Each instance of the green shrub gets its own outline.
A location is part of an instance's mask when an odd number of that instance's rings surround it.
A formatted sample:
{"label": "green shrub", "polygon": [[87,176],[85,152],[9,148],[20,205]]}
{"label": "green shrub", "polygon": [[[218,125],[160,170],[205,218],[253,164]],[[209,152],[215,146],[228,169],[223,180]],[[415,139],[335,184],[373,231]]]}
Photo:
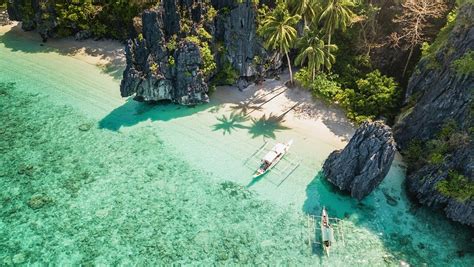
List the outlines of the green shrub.
{"label": "green shrub", "polygon": [[198,35],[201,40],[210,41],[212,39],[212,35],[207,32],[204,27],[200,27],[198,30]]}
{"label": "green shrub", "polygon": [[441,181],[436,184],[435,187],[440,193],[446,196],[454,198],[461,202],[465,202],[466,201],[474,198],[474,182],[470,181],[467,177],[454,170],[450,170],[447,179]]}
{"label": "green shrub", "polygon": [[332,101],[334,100],[335,96],[343,91],[340,86],[335,80],[336,76],[323,73],[318,74],[312,82],[311,76],[311,72],[306,68],[302,68],[302,69],[298,71],[295,75],[295,79],[304,87],[310,89],[313,96],[317,97],[321,97],[327,100]]}
{"label": "green shrub", "polygon": [[429,162],[431,164],[438,165],[443,163],[444,159],[443,155],[439,153],[433,153],[430,155]]}
{"label": "green shrub", "polygon": [[201,56],[203,61],[203,65],[201,69],[206,77],[210,77],[214,72],[217,66],[214,57],[207,41],[202,41],[196,36],[191,35],[186,37],[185,40],[192,42],[198,46],[200,50]]}
{"label": "green shrub", "polygon": [[176,50],[177,46],[177,36],[176,34],[174,35],[170,38],[169,39],[166,44],[166,48],[167,48],[169,53],[171,54]]}
{"label": "green shrub", "polygon": [[380,71],[376,70],[366,75],[366,79],[361,79],[357,81],[358,90],[356,91],[355,98],[351,100],[354,111],[361,115],[370,116],[385,116],[387,117],[392,115],[400,100],[400,92],[398,89],[398,85],[393,78],[381,75]]}
{"label": "green shrub", "polygon": [[170,67],[174,67],[175,65],[175,59],[171,54],[168,59],[168,63]]}
{"label": "green shrub", "polygon": [[474,74],[474,51],[470,50],[470,51],[465,53],[462,57],[454,61],[452,64],[457,73],[464,75],[469,75]]}
{"label": "green shrub", "polygon": [[214,18],[217,16],[217,12],[212,5],[210,5],[206,13],[205,14],[205,21],[208,23],[212,23],[214,22]]}
{"label": "green shrub", "polygon": [[338,81],[338,76],[321,73],[317,75],[314,81],[311,80],[311,74],[305,67],[295,74],[295,78],[302,86],[311,90],[313,96],[322,98],[339,104],[347,110],[349,118],[359,123],[368,119],[372,119],[379,116],[393,117],[397,110],[401,95],[398,89],[398,85],[393,78],[382,75],[378,70],[368,73],[365,78],[357,80],[357,89],[342,89],[341,85]]}
{"label": "green shrub", "polygon": [[407,148],[403,152],[404,159],[408,166],[408,170],[409,172],[416,169],[420,168],[424,163],[425,152],[424,149],[424,144],[419,140],[412,140],[409,144]]}
{"label": "green shrub", "polygon": [[231,64],[228,60],[226,60],[223,66],[212,79],[212,84],[215,85],[231,85],[235,84],[240,76],[238,72]]}

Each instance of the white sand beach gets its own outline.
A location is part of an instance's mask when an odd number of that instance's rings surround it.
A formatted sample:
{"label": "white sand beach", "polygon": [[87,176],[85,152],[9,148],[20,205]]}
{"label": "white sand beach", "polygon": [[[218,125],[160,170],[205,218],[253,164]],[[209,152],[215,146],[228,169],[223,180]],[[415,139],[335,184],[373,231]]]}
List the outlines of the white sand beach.
{"label": "white sand beach", "polygon": [[[113,130],[127,131],[129,126],[138,125],[163,128],[162,137],[179,150],[184,158],[198,166],[204,166],[208,160],[199,156],[200,151],[206,150],[217,160],[226,159],[228,163],[211,166],[209,170],[228,179],[247,185],[247,175],[251,174],[258,161],[244,168],[241,163],[258,148],[267,142],[269,147],[272,143],[295,139],[292,149],[293,160],[303,163],[298,169],[301,173],[297,173],[285,181],[286,186],[274,186],[281,183],[281,176],[259,182],[253,187],[266,198],[270,198],[282,204],[295,203],[299,205],[305,201],[307,184],[313,180],[325,159],[334,149],[342,149],[354,132],[354,128],[341,109],[312,98],[310,93],[303,89],[285,87],[284,83],[289,77],[283,73],[280,80],[270,79],[259,85],[252,84],[242,92],[232,86],[220,86],[212,96],[210,105],[199,106],[194,109],[176,106],[172,107],[157,107],[143,115],[144,106],[130,99],[120,97],[119,84],[125,64],[123,46],[120,42],[107,40],[103,41],[76,41],[70,38],[58,40],[52,39],[42,45],[39,35],[35,32],[24,32],[17,23],[0,29],[5,38],[5,46],[19,52],[29,52],[38,43],[38,50],[28,54],[29,61],[34,65],[50,69],[48,73],[51,84],[46,90],[59,102],[78,108],[88,115],[106,124],[113,124]],[[243,112],[247,115],[245,121],[237,123],[222,120]],[[62,87],[56,86],[62,82],[61,76],[67,77],[69,86]],[[24,40],[26,47],[22,50],[16,42]],[[161,126],[154,121],[172,121]],[[189,131],[194,133],[200,138],[190,138]],[[102,74],[97,76],[97,67],[101,70]],[[229,167],[237,170],[229,174]],[[222,146],[227,146],[226,150],[222,151]],[[167,114],[163,109],[170,110]],[[139,119],[135,114],[141,114]]]}
{"label": "white sand beach", "polygon": [[[284,124],[299,129],[307,134],[309,138],[323,138],[335,146],[342,147],[354,131],[353,124],[348,120],[343,111],[339,108],[312,97],[308,91],[300,88],[287,88],[283,83],[289,79],[288,73],[284,73],[280,80],[270,79],[259,85],[252,84],[242,92],[231,86],[220,86],[211,97],[213,103],[229,107],[237,105],[246,105],[253,117],[260,117],[264,114],[278,116],[291,109],[283,118]],[[114,78],[119,79],[125,66],[125,58],[124,45],[117,41],[111,40],[91,40],[77,41],[72,38],[51,39],[46,43],[42,43],[39,35],[35,32],[24,32],[17,21],[10,25],[0,27],[0,34],[8,33],[17,38],[36,42],[40,45],[52,49],[56,52],[96,66],[102,69],[114,70]],[[110,95],[111,98],[117,98],[119,92],[117,87],[116,94]]]}

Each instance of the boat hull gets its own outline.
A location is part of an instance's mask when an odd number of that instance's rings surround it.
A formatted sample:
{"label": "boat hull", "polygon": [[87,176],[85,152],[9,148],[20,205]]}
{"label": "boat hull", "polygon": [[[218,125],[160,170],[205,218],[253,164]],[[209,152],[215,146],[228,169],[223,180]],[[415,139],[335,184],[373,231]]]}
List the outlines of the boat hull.
{"label": "boat hull", "polygon": [[293,140],[291,140],[284,146],[286,146],[284,152],[280,155],[264,170],[261,168],[254,173],[253,178],[257,178],[262,176],[268,172],[285,156],[293,142]]}

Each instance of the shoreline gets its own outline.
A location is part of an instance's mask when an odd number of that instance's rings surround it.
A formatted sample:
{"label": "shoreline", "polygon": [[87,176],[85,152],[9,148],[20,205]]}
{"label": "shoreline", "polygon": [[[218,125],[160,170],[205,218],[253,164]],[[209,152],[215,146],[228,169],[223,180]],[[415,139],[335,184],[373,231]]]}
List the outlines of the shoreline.
{"label": "shoreline", "polygon": [[[350,121],[342,109],[328,104],[318,99],[313,98],[310,92],[301,88],[288,88],[283,84],[289,74],[283,73],[280,80],[268,79],[261,85],[252,84],[242,92],[234,86],[218,86],[216,91],[211,97],[211,104],[231,109],[235,106],[247,105],[256,108],[250,115],[255,118],[266,116],[278,116],[285,113],[281,121],[284,125],[301,132],[309,138],[314,137],[322,138],[329,144],[341,149],[348,141],[355,131],[354,125]],[[39,52],[55,52],[84,62],[98,67],[103,72],[110,75],[116,80],[120,81],[126,62],[123,44],[113,40],[101,40],[97,41],[89,39],[77,41],[70,37],[62,39],[51,39],[46,43],[41,43],[41,37],[34,31],[26,32],[21,29],[21,24],[16,21],[9,25],[0,27],[0,36],[5,35],[16,38],[21,38],[36,42],[41,47]],[[124,100],[120,97],[118,87],[117,94],[109,97]],[[258,102],[263,100],[272,100],[263,104]]]}
{"label": "shoreline", "polygon": [[125,67],[126,57],[125,59],[124,45],[115,40],[97,40],[89,39],[78,41],[71,37],[59,39],[48,39],[48,42],[43,43],[39,34],[35,31],[26,32],[21,29],[21,22],[14,21],[10,25],[0,26],[0,36],[5,35],[9,35],[16,38],[23,38],[32,41],[37,42],[41,50],[54,52],[77,59],[100,68],[116,68],[114,69]]}

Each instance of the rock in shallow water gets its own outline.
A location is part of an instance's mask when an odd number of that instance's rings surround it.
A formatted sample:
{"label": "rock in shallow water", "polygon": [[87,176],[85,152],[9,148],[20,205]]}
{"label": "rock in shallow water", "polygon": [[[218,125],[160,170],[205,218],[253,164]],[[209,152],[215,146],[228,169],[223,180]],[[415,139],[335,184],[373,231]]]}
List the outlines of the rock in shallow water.
{"label": "rock in shallow water", "polygon": [[49,197],[45,195],[33,195],[27,203],[30,208],[34,209],[38,209],[43,207],[47,205],[52,202],[52,199]]}
{"label": "rock in shallow water", "polygon": [[396,145],[390,128],[381,122],[364,122],[359,128],[351,139],[347,146],[343,150],[339,150],[332,152],[324,164],[323,171],[327,180],[342,190],[349,191],[352,196],[360,200],[371,193],[381,182],[388,172],[396,152]]}

